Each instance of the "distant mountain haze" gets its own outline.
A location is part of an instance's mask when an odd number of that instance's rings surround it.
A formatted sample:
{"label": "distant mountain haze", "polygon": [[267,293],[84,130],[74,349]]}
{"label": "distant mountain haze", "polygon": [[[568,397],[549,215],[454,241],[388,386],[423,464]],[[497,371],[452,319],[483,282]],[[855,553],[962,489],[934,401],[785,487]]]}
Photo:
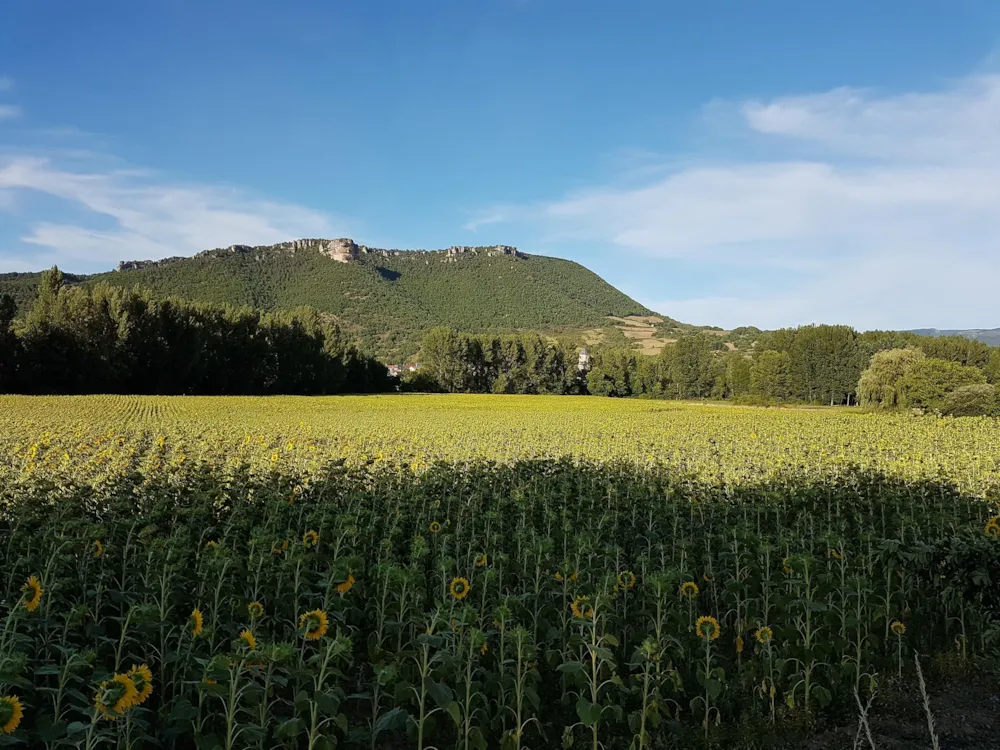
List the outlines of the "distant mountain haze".
{"label": "distant mountain haze", "polygon": [[914,329],[910,332],[923,336],[960,336],[971,339],[980,341],[991,346],[1000,346],[1000,328],[986,329],[968,329],[962,330],[956,329],[944,330],[933,328],[925,328],[921,329]]}

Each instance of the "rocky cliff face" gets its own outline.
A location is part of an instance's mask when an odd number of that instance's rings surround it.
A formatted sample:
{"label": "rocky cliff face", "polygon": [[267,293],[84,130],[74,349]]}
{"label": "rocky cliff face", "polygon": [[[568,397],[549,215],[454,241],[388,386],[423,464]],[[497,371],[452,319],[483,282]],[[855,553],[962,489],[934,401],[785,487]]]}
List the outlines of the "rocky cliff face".
{"label": "rocky cliff face", "polygon": [[[307,249],[315,249],[335,262],[347,263],[360,260],[363,255],[379,255],[385,257],[407,255],[438,255],[442,260],[453,262],[462,257],[481,255],[492,257],[508,256],[514,258],[526,257],[513,246],[501,245],[476,247],[468,246],[454,246],[438,251],[409,251],[377,249],[357,244],[351,238],[328,239],[306,238],[265,246],[233,245],[225,248],[217,248],[200,252],[194,257],[219,258],[234,254],[256,254],[254,260],[261,260],[269,256],[274,257],[274,252],[292,254]],[[177,256],[160,260],[135,260],[119,262],[116,270],[121,271],[153,267],[184,260],[185,258]]]}
{"label": "rocky cliff face", "polygon": [[159,260],[142,260],[120,261],[116,268],[117,271],[143,269],[143,268],[160,266],[182,260],[186,260],[186,258],[178,256],[171,257]]}
{"label": "rocky cliff face", "polygon": [[503,256],[524,257],[515,247],[504,245],[497,245],[493,246],[480,247],[462,246],[453,246],[446,249],[445,252],[448,256],[475,255],[483,253],[490,257]]}

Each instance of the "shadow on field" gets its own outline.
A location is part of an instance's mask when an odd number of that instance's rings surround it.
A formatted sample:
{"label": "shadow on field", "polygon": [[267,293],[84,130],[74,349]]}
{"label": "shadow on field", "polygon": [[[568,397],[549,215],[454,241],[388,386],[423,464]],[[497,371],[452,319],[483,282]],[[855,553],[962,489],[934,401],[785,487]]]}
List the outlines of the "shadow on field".
{"label": "shadow on field", "polygon": [[[874,690],[870,721],[874,745],[889,750],[932,746],[913,661],[919,654],[942,748],[999,748],[997,675],[1000,634],[1000,530],[991,532],[996,506],[944,482],[916,482],[855,470],[826,475],[784,475],[763,482],[728,474],[712,481],[676,470],[561,461],[432,466],[418,476],[403,467],[328,465],[305,476],[187,465],[149,475],[135,474],[95,486],[36,480],[2,488],[5,610],[24,617],[23,648],[16,685],[29,705],[45,706],[63,652],[93,652],[93,674],[109,675],[119,663],[148,661],[164,687],[153,692],[142,716],[149,747],[211,745],[225,730],[217,713],[202,712],[228,677],[245,681],[249,703],[269,696],[248,732],[267,747],[305,745],[308,726],[322,726],[339,748],[424,747],[507,748],[514,739],[513,717],[522,717],[522,747],[779,748],[814,750],[854,748],[859,725],[855,691],[865,702]],[[321,648],[338,644],[329,697],[309,703]],[[62,725],[87,720],[89,705],[44,721],[47,742],[59,742]],[[21,610],[25,579],[41,574],[45,594],[29,619]],[[195,610],[204,618],[205,633],[190,634]],[[83,697],[94,692],[87,675],[73,687]],[[306,725],[305,710],[335,718]],[[35,637],[32,629],[61,635],[63,643]],[[281,678],[257,691],[261,673]],[[27,740],[38,743],[37,728],[24,724]],[[85,613],[79,624],[64,612]]]}

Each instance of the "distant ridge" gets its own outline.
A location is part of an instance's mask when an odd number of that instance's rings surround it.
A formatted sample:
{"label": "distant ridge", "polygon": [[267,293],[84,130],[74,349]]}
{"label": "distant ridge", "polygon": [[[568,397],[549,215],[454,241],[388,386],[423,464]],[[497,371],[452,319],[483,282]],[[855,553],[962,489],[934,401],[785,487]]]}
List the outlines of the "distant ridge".
{"label": "distant ridge", "polygon": [[[192,257],[173,257],[157,260],[122,260],[115,271],[85,276],[67,276],[71,283],[91,284],[102,281],[117,286],[150,288],[157,295],[266,309],[311,307],[336,319],[343,329],[386,361],[402,360],[415,354],[425,332],[441,324],[467,331],[535,331],[551,337],[570,337],[578,341],[599,339],[626,342],[619,318],[657,315],[575,261],[523,253],[511,245],[454,246],[439,250],[397,250],[370,248],[349,238],[329,239],[311,238],[261,246],[237,245],[203,251]],[[0,274],[0,292],[11,292],[20,305],[30,304],[39,274]],[[663,335],[689,328],[660,315],[656,324]]]}
{"label": "distant ridge", "polygon": [[971,339],[980,341],[991,346],[1000,346],[1000,328],[988,329],[947,329],[926,328],[922,329],[914,329],[909,331],[918,335],[934,337],[941,336],[960,336]]}

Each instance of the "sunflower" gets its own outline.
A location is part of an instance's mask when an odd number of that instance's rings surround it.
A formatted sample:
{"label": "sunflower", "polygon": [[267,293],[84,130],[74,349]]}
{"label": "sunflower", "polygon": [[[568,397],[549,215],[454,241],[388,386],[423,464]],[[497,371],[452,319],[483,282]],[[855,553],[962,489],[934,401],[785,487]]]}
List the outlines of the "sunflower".
{"label": "sunflower", "polygon": [[349,574],[346,580],[337,586],[337,590],[340,594],[344,594],[348,592],[353,586],[356,581],[353,575]]}
{"label": "sunflower", "polygon": [[561,572],[557,570],[554,576],[556,581],[562,581],[564,578]]}
{"label": "sunflower", "polygon": [[5,734],[11,734],[16,730],[23,716],[23,710],[18,696],[2,696],[0,699],[0,730]]}
{"label": "sunflower", "polygon": [[153,678],[150,668],[145,664],[137,666],[133,666],[126,675],[134,684],[138,694],[134,701],[134,705],[139,705],[145,702],[152,693],[153,689],[152,682]]}
{"label": "sunflower", "polygon": [[757,641],[762,644],[770,643],[773,638],[773,632],[771,628],[767,626],[761,626],[756,632],[755,636]]}
{"label": "sunflower", "polygon": [[319,534],[314,530],[308,530],[303,536],[303,544],[307,547],[313,547],[317,545],[319,541]]}
{"label": "sunflower", "polygon": [[264,612],[264,606],[258,601],[253,601],[247,604],[248,613],[251,619],[257,619],[263,616]]}
{"label": "sunflower", "polygon": [[828,554],[830,558],[838,560],[842,559],[842,554],[839,550],[835,548],[828,549]]}
{"label": "sunflower", "polygon": [[579,596],[574,599],[570,606],[574,617],[585,619],[592,619],[594,612],[592,606],[589,604],[590,598],[587,596]]}
{"label": "sunflower", "polygon": [[569,582],[573,582],[577,580],[579,576],[579,572],[578,570],[574,570],[574,571],[569,577]]}
{"label": "sunflower", "polygon": [[737,654],[742,654],[744,647],[744,640],[741,635],[736,637],[736,650]]}
{"label": "sunflower", "polygon": [[455,577],[451,582],[449,589],[450,594],[457,600],[461,601],[463,599],[467,596],[470,590],[470,585],[468,579],[463,577]]}
{"label": "sunflower", "polygon": [[104,553],[104,548],[101,540],[95,539],[92,544],[93,548],[93,554],[92,552],[94,558],[101,558]]}
{"label": "sunflower", "polygon": [[26,599],[24,603],[25,608],[30,612],[34,612],[38,607],[40,603],[42,594],[44,590],[37,575],[31,575],[21,589],[26,592],[31,592],[30,598]]}
{"label": "sunflower", "polygon": [[136,704],[139,694],[134,683],[131,678],[124,674],[115,674],[112,679],[102,682],[98,688],[95,698],[95,706],[103,717],[110,720],[114,720],[118,718],[129,708]]}
{"label": "sunflower", "polygon": [[790,565],[790,558],[787,557],[782,560],[783,570],[784,574],[789,574],[793,573],[793,569]]}
{"label": "sunflower", "polygon": [[625,590],[632,590],[636,584],[636,578],[635,574],[627,570],[617,576],[617,582],[619,587]]}
{"label": "sunflower", "polygon": [[486,553],[482,553],[477,555],[474,561],[475,567],[486,567],[488,559]]}
{"label": "sunflower", "polygon": [[196,607],[192,611],[190,616],[191,634],[196,637],[202,633],[204,629],[204,621],[203,614],[200,609]]}
{"label": "sunflower", "polygon": [[906,630],[906,625],[902,622],[897,620],[893,622],[890,626],[891,631],[897,636],[900,637],[905,634]]}
{"label": "sunflower", "polygon": [[239,639],[244,642],[247,647],[251,652],[257,649],[257,639],[249,629],[244,629],[239,635]]}
{"label": "sunflower", "polygon": [[487,642],[484,641],[480,649],[480,654],[485,655],[488,651],[488,646]]}
{"label": "sunflower", "polygon": [[281,554],[286,551],[289,545],[288,539],[276,542],[272,545],[272,554],[277,556]]}
{"label": "sunflower", "polygon": [[717,620],[711,616],[702,616],[696,621],[695,630],[699,637],[707,641],[712,641],[718,639],[721,633],[721,629]]}
{"label": "sunflower", "polygon": [[984,532],[988,537],[995,539],[1000,539],[1000,516],[993,518],[985,525]]}
{"label": "sunflower", "polygon": [[682,584],[680,588],[680,594],[682,598],[691,599],[695,599],[699,593],[699,588],[697,584],[692,581],[687,581]]}
{"label": "sunflower", "polygon": [[430,522],[429,529],[430,533],[437,534],[441,532],[442,528],[441,524],[437,521]]}
{"label": "sunflower", "polygon": [[319,640],[325,635],[328,629],[328,616],[323,610],[317,609],[301,614],[299,623],[305,638],[311,640]]}

